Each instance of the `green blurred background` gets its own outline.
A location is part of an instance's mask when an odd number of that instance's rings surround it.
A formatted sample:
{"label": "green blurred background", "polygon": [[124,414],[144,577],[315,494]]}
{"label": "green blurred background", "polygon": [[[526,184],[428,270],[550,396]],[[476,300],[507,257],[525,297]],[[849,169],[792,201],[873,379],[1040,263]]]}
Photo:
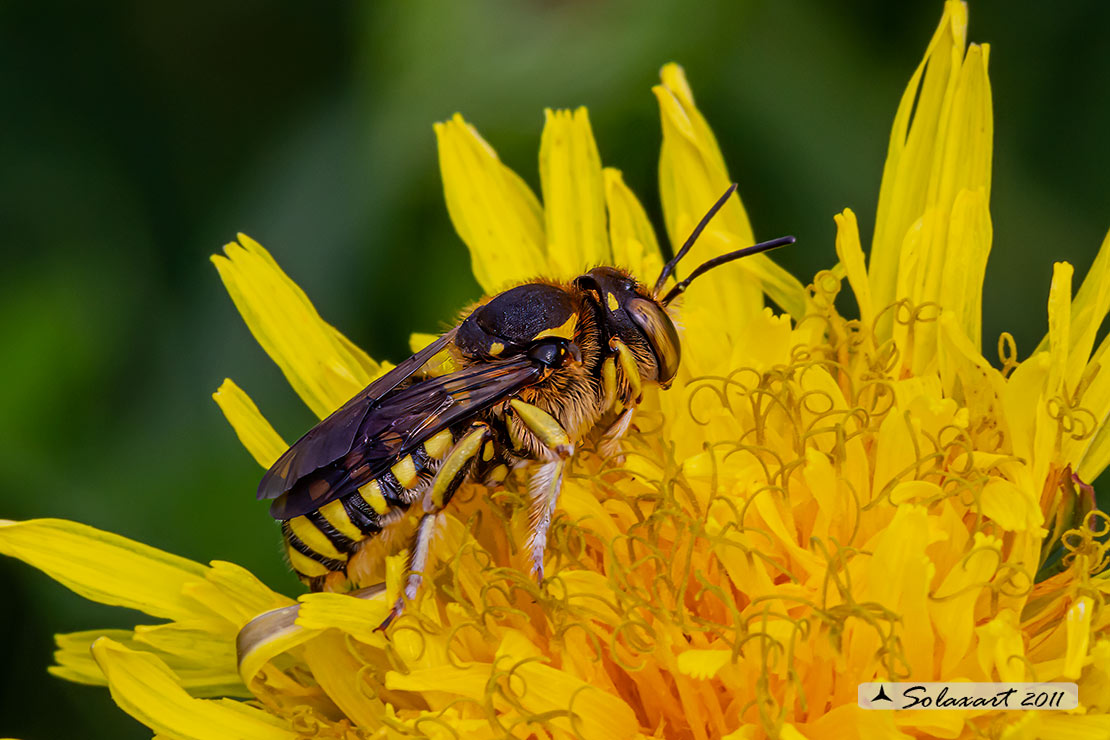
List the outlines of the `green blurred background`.
{"label": "green blurred background", "polygon": [[[267,246],[325,316],[376,357],[400,359],[410,330],[436,330],[479,293],[443,205],[431,123],[460,110],[538,191],[536,163],[543,107],[588,105],[604,164],[619,167],[659,224],[655,175],[660,137],[652,86],[661,63],[680,60],[719,139],[760,238],[795,233],[800,245],[779,256],[803,280],[834,261],[832,214],[851,205],[868,242],[890,125],[897,102],[940,16],[941,3],[846,2],[614,3],[570,2],[367,3],[219,2],[155,3],[129,0],[99,7],[64,2],[0,3],[0,245],[0,517],[66,516],[203,561],[219,557],[241,563],[287,594],[301,589],[281,564],[276,527],[252,494],[261,471],[239,445],[209,395],[229,375],[251,394],[287,439],[294,439],[313,421],[243,326],[207,258],[242,229]],[[971,39],[990,42],[996,125],[993,199],[995,238],[985,295],[985,342],[1008,328],[1026,354],[1046,331],[1045,305],[1053,260],[1069,259],[1083,275],[1108,227],[1110,56],[1104,53],[1110,5],[1092,0],[1057,4],[984,2],[971,5]],[[151,733],[114,708],[105,690],[66,684],[46,675],[54,632],[135,624],[136,615],[87,603],[22,564],[0,558],[0,737],[142,738]]]}

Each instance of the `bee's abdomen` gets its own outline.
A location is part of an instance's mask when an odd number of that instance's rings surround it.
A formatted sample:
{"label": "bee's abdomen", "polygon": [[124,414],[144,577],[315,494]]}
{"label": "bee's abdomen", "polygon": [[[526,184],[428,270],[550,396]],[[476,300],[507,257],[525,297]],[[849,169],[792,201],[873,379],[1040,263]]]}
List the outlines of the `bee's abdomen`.
{"label": "bee's abdomen", "polygon": [[329,573],[345,572],[349,558],[364,541],[378,534],[385,527],[385,515],[392,510],[407,508],[419,490],[432,476],[441,459],[447,454],[455,440],[451,432],[446,429],[428,439],[409,454],[397,460],[389,469],[354,492],[328,503],[313,512],[281,522],[287,557],[298,577],[317,591]]}

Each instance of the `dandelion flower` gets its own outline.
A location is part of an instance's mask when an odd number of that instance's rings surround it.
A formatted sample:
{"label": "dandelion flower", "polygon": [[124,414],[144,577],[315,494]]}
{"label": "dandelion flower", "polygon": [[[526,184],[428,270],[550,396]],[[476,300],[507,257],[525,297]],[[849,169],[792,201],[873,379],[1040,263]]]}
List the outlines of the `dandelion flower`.
{"label": "dandelion flower", "polygon": [[[989,209],[993,124],[986,46],[966,45],[966,7],[950,3],[897,109],[867,258],[852,210],[837,215],[836,264],[804,286],[763,256],[712,272],[683,302],[685,365],[671,390],[651,396],[619,459],[586,452],[574,460],[551,534],[549,578],[540,588],[520,566],[526,506],[516,488],[463,490],[446,516],[421,597],[385,632],[375,631],[398,592],[401,558],[384,559],[384,588],[372,599],[317,592],[292,603],[229,562],[200,565],[83,525],[45,520],[0,525],[0,551],[25,560],[89,599],[138,609],[167,622],[128,630],[97,630],[58,636],[57,676],[108,686],[119,706],[164,738],[412,737],[711,738],[1106,737],[1110,725],[1110,613],[1104,608],[1107,518],[1095,509],[1089,483],[1110,463],[1110,375],[1101,371],[1110,342],[1095,339],[1110,305],[1110,240],[1076,292],[1070,264],[1056,263],[1051,278],[1048,336],[1021,362],[1008,334],[999,340],[999,369],[981,354],[980,301],[992,230]],[[548,112],[540,149],[541,201],[461,116],[436,126],[448,210],[486,292],[538,275],[564,278],[596,263],[620,263],[649,279],[661,265],[660,247],[643,210],[616,170],[603,168],[585,110]],[[384,370],[328,324],[261,246],[243,236],[213,260],[249,327],[311,409],[323,417]],[[663,130],[660,184],[667,236],[678,244],[730,180],[719,150],[680,67],[668,65],[656,89]],[[1073,713],[996,711],[866,712],[855,705],[858,682],[885,680],[1076,681],[1081,704]],[[286,447],[244,392],[228,380],[214,396],[249,452],[265,467]],[[748,216],[735,196],[696,245],[704,256],[753,243]],[[262,634],[236,663],[235,636],[254,618]],[[834,301],[845,287],[854,293],[860,317],[843,317]],[[762,306],[766,294],[784,313]]]}

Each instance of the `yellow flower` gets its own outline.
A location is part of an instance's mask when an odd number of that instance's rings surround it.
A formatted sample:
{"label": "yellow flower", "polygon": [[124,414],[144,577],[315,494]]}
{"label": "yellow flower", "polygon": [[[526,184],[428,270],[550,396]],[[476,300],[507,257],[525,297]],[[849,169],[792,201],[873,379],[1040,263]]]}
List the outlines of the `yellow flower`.
{"label": "yellow flower", "polygon": [[[1110,724],[1110,612],[1105,608],[1108,518],[1096,511],[1088,484],[1110,463],[1110,374],[1101,371],[1110,343],[1095,338],[1110,305],[1110,238],[1073,299],[1071,265],[1058,262],[1052,275],[1048,337],[1021,363],[1007,334],[999,341],[1001,371],[980,354],[982,280],[992,237],[989,204],[993,128],[986,46],[966,45],[966,8],[951,1],[895,115],[868,265],[851,209],[836,216],[838,264],[805,287],[762,256],[713,272],[681,304],[686,357],[673,389],[650,397],[619,461],[584,452],[575,459],[551,534],[550,579],[540,589],[520,566],[525,507],[517,490],[462,490],[435,545],[428,589],[385,633],[374,631],[398,592],[400,557],[385,561],[385,586],[366,598],[327,593],[303,595],[295,606],[231,563],[201,565],[78,524],[46,520],[0,525],[0,551],[25,560],[90,599],[145,611],[166,624],[58,636],[56,675],[108,686],[120,707],[166,738],[412,737],[711,738],[1106,737]],[[649,280],[662,265],[659,247],[643,210],[616,170],[603,169],[585,111],[548,113],[539,154],[543,204],[460,116],[436,127],[448,209],[486,292],[538,275],[566,278],[595,263],[622,263]],[[262,247],[243,236],[213,260],[250,329],[309,406],[322,417],[384,370],[326,322]],[[720,151],[679,67],[669,65],[656,89],[664,131],[660,184],[668,237],[676,245],[730,181]],[[856,684],[876,679],[1077,681],[1082,705],[1076,713],[972,711],[866,712],[856,707]],[[247,449],[265,467],[286,447],[249,398],[229,380],[214,395]],[[692,261],[753,242],[752,229],[735,197],[699,241]],[[846,278],[861,314],[849,320],[833,304]],[[236,665],[235,635],[259,614],[243,641],[242,661]],[[762,308],[764,293],[786,312]]]}

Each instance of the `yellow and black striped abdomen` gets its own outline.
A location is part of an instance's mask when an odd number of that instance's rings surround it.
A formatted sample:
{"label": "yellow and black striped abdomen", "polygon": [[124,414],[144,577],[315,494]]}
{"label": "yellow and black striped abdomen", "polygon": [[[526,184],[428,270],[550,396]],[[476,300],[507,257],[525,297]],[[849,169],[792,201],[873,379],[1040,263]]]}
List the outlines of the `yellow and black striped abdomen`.
{"label": "yellow and black striped abdomen", "polygon": [[388,470],[353,493],[330,502],[315,511],[281,522],[287,557],[297,576],[316,591],[329,573],[345,572],[348,561],[364,541],[378,534],[386,524],[385,515],[393,509],[405,510],[431,478],[442,459],[447,455],[455,441],[450,430],[443,430],[397,461]]}

